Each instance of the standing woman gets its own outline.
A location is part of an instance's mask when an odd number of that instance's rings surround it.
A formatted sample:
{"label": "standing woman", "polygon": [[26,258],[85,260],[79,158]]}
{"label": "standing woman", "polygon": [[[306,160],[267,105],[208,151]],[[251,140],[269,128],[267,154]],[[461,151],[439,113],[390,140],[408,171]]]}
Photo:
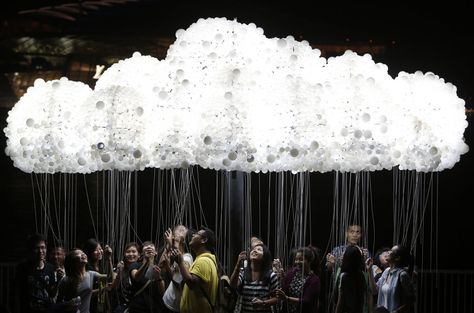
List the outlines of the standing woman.
{"label": "standing woman", "polygon": [[241,252],[239,256],[231,278],[231,286],[237,289],[241,297],[241,312],[272,312],[272,306],[277,303],[276,292],[279,286],[277,274],[272,271],[272,257],[268,248],[263,244],[256,244],[250,252],[248,263],[250,265],[241,269],[241,264],[246,257],[246,252]]}
{"label": "standing woman", "polygon": [[183,225],[177,225],[174,230],[168,229],[165,233],[164,237],[166,244],[165,249],[163,253],[161,262],[170,279],[170,282],[164,293],[163,298],[164,305],[172,312],[180,312],[180,304],[183,286],[184,283],[182,275],[179,269],[179,266],[175,260],[171,255],[172,250],[177,249],[183,256],[184,267],[189,270],[189,269],[193,262],[193,256],[185,251],[185,240],[188,229]]}
{"label": "standing woman", "polygon": [[295,313],[299,312],[304,313],[317,313],[319,306],[319,299],[321,283],[319,277],[311,268],[311,264],[319,264],[320,260],[315,255],[309,248],[301,248],[297,250],[294,260],[294,266],[287,271],[282,283],[282,289],[278,290],[277,293],[278,297],[286,301],[286,312],[291,313]]}
{"label": "standing woman", "polygon": [[[66,255],[64,264],[66,276],[59,282],[57,302],[60,303],[71,303],[70,311],[75,313],[77,308],[80,313],[90,313],[90,304],[93,288],[93,284],[95,280],[106,281],[109,276],[93,271],[86,271],[87,260],[87,256],[81,249],[75,249]],[[71,306],[76,298],[75,306]]]}
{"label": "standing woman", "polygon": [[123,313],[128,307],[130,302],[133,295],[132,290],[132,285],[130,273],[133,264],[137,262],[141,253],[139,244],[135,242],[129,242],[125,247],[124,256],[123,261],[120,261],[117,265],[117,276],[112,286],[112,290],[116,290],[118,304],[113,311],[115,313]]}
{"label": "standing woman", "polygon": [[[88,261],[86,268],[87,271],[95,271],[99,273],[112,273],[112,264],[111,257],[112,251],[109,246],[105,246],[105,251],[102,248],[99,242],[95,238],[90,238],[85,242],[84,247],[84,252],[86,253]],[[96,280],[94,283],[94,289],[91,301],[90,309],[91,313],[103,313],[107,311],[108,307],[108,302],[106,286],[106,282]],[[106,264],[106,270],[102,269],[101,262],[104,257],[104,252],[105,252]]]}
{"label": "standing woman", "polygon": [[155,257],[157,254],[154,243],[150,241],[145,241],[142,246],[142,257],[136,262],[131,265],[129,273],[131,278],[133,295],[128,308],[129,313],[138,313],[163,312],[163,302],[162,298],[165,290],[163,280],[161,276],[161,270],[159,265],[155,264]]}
{"label": "standing woman", "polygon": [[336,313],[366,313],[371,311],[373,299],[372,298],[372,292],[369,286],[369,277],[366,269],[363,255],[361,249],[355,245],[351,245],[346,248],[344,252],[340,269],[341,273],[337,279],[336,287],[338,296],[337,295]]}
{"label": "standing woman", "polygon": [[411,313],[415,312],[415,301],[416,297],[414,284],[412,279],[411,270],[413,265],[413,261],[410,252],[406,247],[400,245],[396,245],[389,251],[388,260],[390,267],[385,270],[377,283],[378,295],[377,306],[387,308],[390,312],[403,313]]}

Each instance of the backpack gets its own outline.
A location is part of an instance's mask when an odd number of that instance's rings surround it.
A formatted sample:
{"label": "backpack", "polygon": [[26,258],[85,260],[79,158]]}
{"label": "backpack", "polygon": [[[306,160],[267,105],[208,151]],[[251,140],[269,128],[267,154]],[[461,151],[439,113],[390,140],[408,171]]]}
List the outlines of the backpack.
{"label": "backpack", "polygon": [[206,256],[208,258],[212,260],[216,266],[217,271],[218,275],[218,286],[217,291],[216,302],[213,306],[208,296],[200,284],[199,286],[201,291],[211,306],[214,312],[219,313],[232,313],[236,304],[237,298],[237,293],[235,289],[231,287],[230,282],[230,278],[226,275],[224,273],[221,266],[217,266],[213,259]]}

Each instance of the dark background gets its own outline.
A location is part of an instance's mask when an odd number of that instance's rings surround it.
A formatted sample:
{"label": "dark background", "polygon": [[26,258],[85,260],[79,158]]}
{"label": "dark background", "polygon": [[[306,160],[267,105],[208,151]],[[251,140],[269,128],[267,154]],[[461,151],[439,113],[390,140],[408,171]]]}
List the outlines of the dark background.
{"label": "dark background", "polygon": [[[474,38],[471,23],[474,14],[470,4],[429,5],[418,7],[409,4],[381,3],[326,3],[294,1],[282,4],[273,4],[267,1],[200,1],[192,2],[139,1],[86,10],[87,14],[70,14],[74,21],[37,14],[17,14],[22,10],[61,5],[66,1],[18,1],[3,5],[1,34],[2,50],[1,72],[6,74],[24,69],[25,65],[16,61],[20,53],[16,50],[8,48],[13,39],[29,36],[41,39],[64,36],[106,42],[116,42],[116,46],[109,44],[108,51],[100,51],[102,46],[96,48],[97,57],[110,52],[123,58],[144,47],[145,52],[162,57],[159,50],[153,51],[153,38],[172,38],[178,28],[186,28],[200,17],[226,17],[244,23],[252,22],[263,29],[268,37],[284,37],[291,35],[300,40],[306,39],[314,46],[371,49],[381,48],[381,52],[373,56],[375,61],[387,64],[391,75],[395,76],[400,72],[431,71],[457,86],[459,96],[466,101],[466,108],[472,110]],[[450,269],[474,269],[473,264],[461,260],[459,252],[464,251],[472,235],[472,181],[474,166],[472,152],[468,152],[454,168],[440,173],[438,194],[439,212],[438,240],[439,268]],[[0,261],[14,261],[20,257],[25,236],[35,230],[31,176],[13,167],[10,158],[0,154],[0,194],[2,214],[0,236],[5,242]],[[332,208],[333,173],[312,173],[312,210],[316,216],[312,228],[316,230],[314,242],[325,249],[330,232]],[[378,239],[373,246],[385,244],[391,240],[392,171],[371,173]],[[2,103],[0,122],[3,130],[8,109],[17,101],[7,81],[3,80],[0,90]],[[215,172],[200,170],[203,200],[207,207],[214,207],[211,183],[215,181]],[[139,173],[144,199],[150,199],[150,182],[152,170]],[[470,125],[465,132],[466,144],[473,146],[473,131]],[[90,237],[90,225],[84,225],[77,238]],[[468,122],[472,122],[472,113],[468,113]],[[327,56],[334,54],[334,50],[328,49]],[[84,57],[84,52],[75,52],[80,57]],[[5,136],[0,144],[5,147]],[[268,178],[262,174],[262,181]],[[87,219],[87,213],[80,213]],[[426,241],[433,240],[427,236]]]}

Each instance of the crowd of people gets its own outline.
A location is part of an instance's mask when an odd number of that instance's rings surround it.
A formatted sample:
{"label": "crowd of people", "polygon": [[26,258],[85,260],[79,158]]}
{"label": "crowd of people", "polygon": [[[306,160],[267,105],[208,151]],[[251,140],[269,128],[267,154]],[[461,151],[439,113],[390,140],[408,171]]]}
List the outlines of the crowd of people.
{"label": "crowd of people", "polygon": [[[24,313],[51,312],[93,313],[204,312],[229,312],[233,313],[260,312],[301,312],[358,313],[381,312],[410,313],[415,312],[415,287],[413,269],[413,258],[409,250],[401,245],[380,248],[373,257],[367,248],[360,246],[362,231],[361,225],[351,225],[346,229],[346,244],[336,247],[324,257],[318,248],[310,245],[293,249],[289,264],[282,265],[278,257],[274,259],[267,245],[258,237],[249,238],[249,247],[239,253],[233,270],[228,280],[223,280],[224,274],[215,253],[216,239],[213,231],[205,227],[193,232],[181,224],[163,233],[163,247],[157,247],[152,241],[127,243],[122,254],[124,258],[114,266],[112,261],[113,249],[95,239],[89,239],[81,247],[67,251],[60,243],[48,247],[46,240],[39,234],[31,235],[25,244],[29,252],[28,259],[18,265],[15,281],[18,312]],[[329,302],[323,308],[321,301],[325,285],[331,294]],[[329,284],[323,284],[323,276],[329,277]]]}

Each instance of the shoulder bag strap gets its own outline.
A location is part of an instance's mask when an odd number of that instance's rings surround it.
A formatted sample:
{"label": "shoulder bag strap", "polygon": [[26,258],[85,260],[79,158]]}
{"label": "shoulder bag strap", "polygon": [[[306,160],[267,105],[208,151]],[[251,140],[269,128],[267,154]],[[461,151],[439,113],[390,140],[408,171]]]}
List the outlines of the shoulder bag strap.
{"label": "shoulder bag strap", "polygon": [[213,311],[214,309],[214,304],[213,306],[207,294],[203,288],[199,283],[198,285],[201,291],[205,297],[212,309]]}
{"label": "shoulder bag strap", "polygon": [[[213,311],[215,307],[216,306],[212,305],[212,304],[209,297],[203,288],[199,283],[198,285],[201,291],[205,297],[212,309]],[[216,271],[217,269],[217,265],[216,263],[211,257],[207,256],[202,256],[209,259],[213,262],[216,267]]]}
{"label": "shoulder bag strap", "polygon": [[147,280],[147,282],[132,296],[135,297],[144,291],[152,281],[153,280]]}

